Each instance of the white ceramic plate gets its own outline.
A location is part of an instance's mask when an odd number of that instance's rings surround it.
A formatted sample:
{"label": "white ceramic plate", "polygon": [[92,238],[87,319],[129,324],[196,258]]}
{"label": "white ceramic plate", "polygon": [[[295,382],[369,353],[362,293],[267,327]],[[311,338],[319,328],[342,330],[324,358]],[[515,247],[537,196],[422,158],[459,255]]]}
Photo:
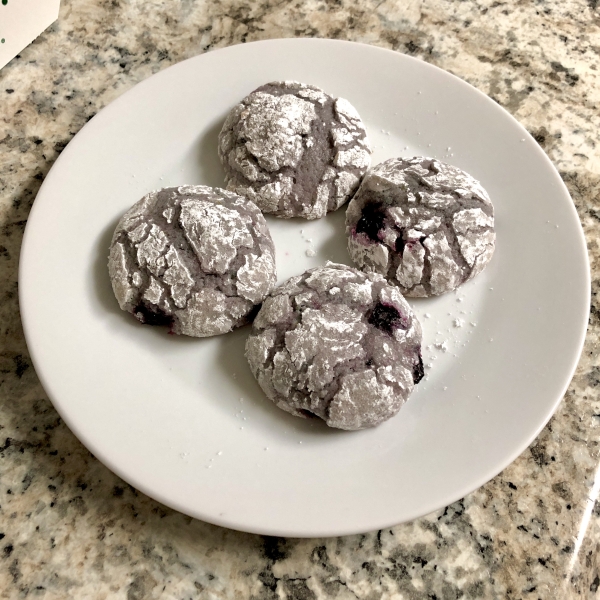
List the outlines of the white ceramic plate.
{"label": "white ceramic plate", "polygon": [[[568,386],[580,354],[587,324],[590,281],[584,237],[570,197],[556,170],[536,143],[512,117],[483,94],[446,72],[398,53],[354,43],[311,39],[263,41],[219,50],[182,62],[142,82],[94,117],[68,145],[45,180],[29,218],[21,257],[20,302],[28,345],[41,382],[63,419],[91,452],[130,484],[169,506],[209,522],[246,531],[289,536],[341,535],[381,528],[418,517],[457,500],[499,473],[527,447],[551,416]],[[248,328],[208,340],[169,336],[164,329],[142,326],[117,308],[106,271],[107,249],[116,221],[129,206],[152,189],[180,183],[222,185],[222,172],[216,153],[217,134],[229,108],[260,84],[284,78],[316,84],[334,95],[348,98],[361,113],[375,147],[373,164],[396,155],[430,155],[450,162],[473,174],[487,188],[496,207],[497,252],[484,273],[452,295],[412,303],[423,321],[428,376],[397,416],[376,429],[344,433],[288,415],[269,403],[254,380],[242,355]],[[276,246],[280,281],[329,259],[348,264],[342,210],[316,222],[268,219]],[[305,256],[311,245],[318,249],[315,258]]]}

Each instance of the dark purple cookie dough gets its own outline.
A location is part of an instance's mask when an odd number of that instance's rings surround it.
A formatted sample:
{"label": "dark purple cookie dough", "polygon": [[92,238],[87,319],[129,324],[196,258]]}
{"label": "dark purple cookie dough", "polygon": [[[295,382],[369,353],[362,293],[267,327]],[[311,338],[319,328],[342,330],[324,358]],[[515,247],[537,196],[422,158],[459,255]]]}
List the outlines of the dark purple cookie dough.
{"label": "dark purple cookie dough", "polygon": [[315,220],[340,207],[352,197],[370,163],[370,148],[364,126],[356,110],[347,100],[330,96],[317,87],[296,82],[271,82],[260,87],[245,98],[230,111],[219,135],[218,151],[226,173],[226,188],[253,200],[263,212],[284,218],[299,217]]}
{"label": "dark purple cookie dough", "polygon": [[264,217],[254,203],[229,191],[200,185],[167,188],[147,194],[129,210],[119,221],[111,243],[109,259],[109,272],[114,292],[122,310],[132,313],[141,323],[168,326],[173,333],[202,337],[225,333],[250,321],[251,314],[276,283],[275,250]]}
{"label": "dark purple cookie dough", "polygon": [[421,355],[421,326],[410,307],[396,287],[388,284],[379,274],[369,274],[341,264],[328,263],[323,267],[313,268],[287,282],[270,293],[254,321],[252,331],[246,345],[246,355],[253,373],[265,393],[278,407],[299,417],[318,416],[331,427],[354,430],[375,426],[396,414],[424,375]]}
{"label": "dark purple cookie dough", "polygon": [[348,206],[346,216],[346,228],[349,252],[354,262],[365,271],[381,273],[391,283],[398,286],[404,295],[415,297],[436,296],[452,290],[482,271],[491,258],[495,248],[494,210],[488,194],[478,181],[458,168],[430,158],[416,157],[405,159],[399,158],[391,159],[377,165],[366,174],[359,190]]}

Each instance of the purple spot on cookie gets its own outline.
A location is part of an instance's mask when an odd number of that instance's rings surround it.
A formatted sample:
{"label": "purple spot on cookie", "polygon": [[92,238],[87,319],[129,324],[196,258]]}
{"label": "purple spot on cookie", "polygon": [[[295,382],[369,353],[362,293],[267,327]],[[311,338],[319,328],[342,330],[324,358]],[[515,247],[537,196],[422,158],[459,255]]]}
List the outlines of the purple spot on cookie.
{"label": "purple spot on cookie", "polygon": [[171,315],[169,315],[157,306],[149,304],[145,302],[142,302],[136,306],[133,312],[136,317],[141,323],[150,325],[165,326],[171,327],[173,325],[174,319]]}
{"label": "purple spot on cookie", "polygon": [[420,352],[418,355],[418,362],[414,365],[412,373],[414,383],[417,384],[423,379],[424,375],[424,367],[422,358]]}
{"label": "purple spot on cookie", "polygon": [[361,217],[356,225],[355,232],[358,234],[363,233],[371,240],[376,242],[380,241],[378,235],[381,229],[383,229],[385,217],[385,211],[383,203],[372,203],[364,206]]}
{"label": "purple spot on cookie", "polygon": [[403,230],[401,230],[401,231],[395,242],[395,251],[402,255],[406,244],[404,241],[403,236]]}
{"label": "purple spot on cookie", "polygon": [[310,419],[317,418],[318,418],[318,416],[312,412],[306,409],[299,409],[298,412],[305,417]]}
{"label": "purple spot on cookie", "polygon": [[249,322],[252,322],[258,313],[262,305],[263,304],[258,304],[254,306],[250,310],[247,317]]}
{"label": "purple spot on cookie", "polygon": [[373,310],[368,318],[368,322],[375,327],[391,335],[392,335],[394,330],[399,328],[404,329],[408,329],[408,319],[404,316],[393,306],[381,303],[377,303]]}

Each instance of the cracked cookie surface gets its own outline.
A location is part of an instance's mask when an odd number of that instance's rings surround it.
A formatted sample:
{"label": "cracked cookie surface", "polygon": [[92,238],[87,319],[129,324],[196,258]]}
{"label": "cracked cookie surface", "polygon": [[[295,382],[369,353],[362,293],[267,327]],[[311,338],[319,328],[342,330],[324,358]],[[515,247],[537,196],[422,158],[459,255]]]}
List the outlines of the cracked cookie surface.
{"label": "cracked cookie surface", "polygon": [[267,83],[244,98],[228,115],[219,136],[218,153],[225,170],[227,188],[254,201],[263,212],[284,218],[299,217],[315,219],[339,208],[351,198],[358,188],[361,178],[369,167],[371,151],[364,126],[356,109],[345,99],[332,97],[317,87],[291,81]]}
{"label": "cracked cookie surface", "polygon": [[263,215],[253,203],[229,191],[198,185],[162,189],[149,193],[134,205],[119,221],[111,243],[108,267],[113,289],[121,309],[131,313],[142,323],[168,326],[173,333],[202,337],[225,333],[250,321],[251,314],[276,283],[274,246]]}
{"label": "cracked cookie surface", "polygon": [[488,194],[478,181],[458,168],[430,158],[417,157],[391,159],[377,165],[366,174],[359,190],[348,206],[346,216],[346,229],[350,256],[357,265],[366,271],[379,273],[398,286],[404,295],[414,297],[436,296],[453,290],[482,271],[492,257],[495,245],[494,210]]}
{"label": "cracked cookie surface", "polygon": [[290,279],[270,293],[254,321],[252,331],[246,345],[246,355],[253,373],[264,392],[279,407],[295,416],[321,418],[331,427],[352,430],[375,426],[395,415],[423,376],[423,365],[421,357],[421,326],[412,310],[397,288],[388,284],[383,277],[340,264],[328,263]]}

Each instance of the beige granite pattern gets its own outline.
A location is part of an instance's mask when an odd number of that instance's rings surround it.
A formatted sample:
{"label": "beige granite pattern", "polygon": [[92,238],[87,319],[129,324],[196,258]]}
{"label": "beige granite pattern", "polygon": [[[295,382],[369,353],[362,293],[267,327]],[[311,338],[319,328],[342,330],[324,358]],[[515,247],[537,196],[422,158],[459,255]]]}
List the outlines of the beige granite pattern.
{"label": "beige granite pattern", "polygon": [[[452,600],[460,598],[554,599],[595,598],[600,592],[600,450],[600,388],[598,279],[600,275],[600,76],[600,3],[596,0],[258,0],[249,4],[238,0],[113,0],[109,2],[63,0],[59,21],[0,72],[0,568],[0,598],[87,599],[222,598],[285,599]],[[578,371],[555,417],[528,450],[498,477],[457,503],[422,519],[387,530],[342,538],[301,540],[269,538],[229,531],[197,521],[164,507],[130,487],[106,469],[72,435],[49,403],[30,363],[19,319],[17,296],[17,267],[23,230],[37,189],[57,156],[77,131],[101,108],[147,76],[185,58],[219,47],[262,38],[316,36],[361,41],[408,53],[455,73],[495,99],[526,126],[558,167],[574,199],[587,236],[592,266],[593,288],[589,333]]]}

